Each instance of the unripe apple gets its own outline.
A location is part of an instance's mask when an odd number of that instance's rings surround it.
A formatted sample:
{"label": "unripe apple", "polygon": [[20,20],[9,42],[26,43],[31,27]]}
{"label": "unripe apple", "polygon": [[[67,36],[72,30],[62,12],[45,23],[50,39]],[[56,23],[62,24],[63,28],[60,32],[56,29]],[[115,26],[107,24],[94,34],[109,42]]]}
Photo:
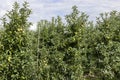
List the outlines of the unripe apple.
{"label": "unripe apple", "polygon": [[11,62],[11,56],[9,56],[8,59],[9,62]]}
{"label": "unripe apple", "polygon": [[105,37],[108,39],[110,39],[110,37],[108,36]]}
{"label": "unripe apple", "polygon": [[77,35],[77,32],[75,32],[75,35]]}
{"label": "unripe apple", "polygon": [[19,31],[23,31],[23,29],[21,28],[16,29]]}

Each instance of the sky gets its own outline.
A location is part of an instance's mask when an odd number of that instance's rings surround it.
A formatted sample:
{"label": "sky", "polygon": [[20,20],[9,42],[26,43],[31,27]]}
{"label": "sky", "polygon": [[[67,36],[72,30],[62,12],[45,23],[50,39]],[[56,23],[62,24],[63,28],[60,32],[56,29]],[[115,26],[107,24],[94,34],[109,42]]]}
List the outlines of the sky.
{"label": "sky", "polygon": [[25,1],[29,2],[30,6],[30,9],[31,7],[33,13],[31,15],[29,19],[29,21],[33,22],[33,24],[30,29],[36,29],[36,26],[37,22],[43,19],[51,20],[52,17],[57,17],[58,15],[62,17],[64,21],[64,16],[71,13],[72,9],[71,10],[72,6],[76,5],[77,6],[79,11],[84,12],[89,15],[89,20],[91,20],[95,21],[96,17],[98,17],[100,13],[109,12],[113,10],[115,10],[120,11],[120,0],[1,0],[0,3],[0,17],[2,17],[6,12],[7,11],[11,10],[12,8],[13,3],[16,1],[21,4]]}

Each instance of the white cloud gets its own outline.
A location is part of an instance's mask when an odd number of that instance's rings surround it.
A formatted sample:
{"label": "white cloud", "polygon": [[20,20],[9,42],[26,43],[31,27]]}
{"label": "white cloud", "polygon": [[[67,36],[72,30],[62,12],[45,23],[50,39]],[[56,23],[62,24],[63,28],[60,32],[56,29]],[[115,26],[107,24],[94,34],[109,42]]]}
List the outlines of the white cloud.
{"label": "white cloud", "polygon": [[[46,19],[50,20],[52,16],[53,18],[53,16],[56,17],[58,15],[60,15],[63,19],[64,15],[71,13],[69,12],[71,12],[71,8],[73,5],[77,5],[79,10],[85,12],[89,15],[90,15],[90,19],[93,20],[95,20],[95,17],[99,15],[99,13],[106,12],[113,10],[115,10],[120,11],[120,0],[25,0],[28,1],[30,4],[31,9],[32,7],[33,13],[30,18],[29,20],[35,24],[40,20],[42,19]],[[11,9],[12,5],[14,2],[15,1],[22,3],[25,1],[22,0],[1,0],[0,5],[0,16],[1,18],[6,11]]]}
{"label": "white cloud", "polygon": [[36,28],[37,24],[38,23],[33,23],[33,25],[28,29],[32,30],[36,30],[37,26]]}

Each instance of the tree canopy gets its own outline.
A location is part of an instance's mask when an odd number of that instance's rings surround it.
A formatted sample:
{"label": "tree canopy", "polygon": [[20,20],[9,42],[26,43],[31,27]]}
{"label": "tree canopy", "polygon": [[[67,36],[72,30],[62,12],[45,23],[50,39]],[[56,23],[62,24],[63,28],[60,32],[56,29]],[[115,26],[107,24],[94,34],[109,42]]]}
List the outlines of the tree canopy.
{"label": "tree canopy", "polygon": [[37,29],[38,30],[34,31],[29,30],[30,25],[32,25],[32,23],[28,21],[28,19],[32,11],[29,7],[29,4],[25,1],[22,6],[23,7],[19,6],[19,3],[15,2],[13,6],[13,9],[5,14],[5,16],[1,19],[2,21],[3,29],[0,29],[0,80],[119,80],[120,78],[120,12],[114,11],[113,11],[106,13],[101,13],[99,17],[97,19],[96,17],[96,22],[95,24],[91,21],[88,20],[89,16],[85,13],[81,12],[77,9],[77,6],[73,6],[72,9],[72,13],[69,14],[65,16],[66,24],[63,22],[61,17],[57,15],[57,18],[52,17],[51,21],[45,20],[40,20],[37,25]]}

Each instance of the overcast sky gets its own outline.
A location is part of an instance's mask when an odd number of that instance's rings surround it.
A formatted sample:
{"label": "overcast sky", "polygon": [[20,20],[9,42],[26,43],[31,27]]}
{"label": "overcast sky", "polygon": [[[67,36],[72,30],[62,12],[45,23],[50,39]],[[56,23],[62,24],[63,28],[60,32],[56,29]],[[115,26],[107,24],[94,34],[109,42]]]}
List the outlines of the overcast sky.
{"label": "overcast sky", "polygon": [[[33,11],[32,15],[31,15],[29,20],[35,24],[32,26],[32,30],[35,27],[36,23],[42,19],[45,19],[50,20],[52,16],[53,17],[56,17],[58,15],[62,17],[63,19],[65,15],[70,13],[71,12],[71,8],[74,4],[75,5],[78,7],[79,11],[80,11],[84,12],[90,16],[89,19],[91,20],[95,20],[96,16],[100,15],[98,14],[104,12],[108,12],[114,10],[120,11],[120,0],[26,0],[28,3],[29,1],[30,7],[31,7]],[[12,8],[12,4],[16,1],[20,3],[21,5],[24,1],[25,0],[1,0],[0,3],[0,17],[2,17],[6,12],[6,11],[11,9]]]}

